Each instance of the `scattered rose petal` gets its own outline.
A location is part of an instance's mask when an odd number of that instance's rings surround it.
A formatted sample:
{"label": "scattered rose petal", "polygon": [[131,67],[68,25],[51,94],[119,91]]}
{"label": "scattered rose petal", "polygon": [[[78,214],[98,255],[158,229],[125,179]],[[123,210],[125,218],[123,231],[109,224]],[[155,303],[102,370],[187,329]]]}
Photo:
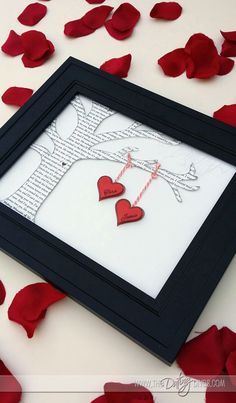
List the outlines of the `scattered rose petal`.
{"label": "scattered rose petal", "polygon": [[7,39],[5,43],[3,44],[1,48],[3,52],[11,56],[16,56],[22,54],[24,50],[23,49],[21,38],[21,36],[17,34],[14,30],[11,30]]}
{"label": "scattered rose petal", "polygon": [[127,54],[127,55],[117,58],[113,58],[107,61],[100,66],[100,69],[109,73],[117,76],[121,78],[124,78],[128,76],[128,72],[130,68],[132,58],[131,54]]}
{"label": "scattered rose petal", "polygon": [[[224,327],[219,330],[222,341],[223,347],[225,354],[225,358],[226,360],[228,356],[231,352],[236,350],[236,333],[227,327]],[[235,110],[236,112],[236,109]]]}
{"label": "scattered rose petal", "polygon": [[225,40],[222,46],[221,53],[222,56],[229,57],[236,57],[236,42],[232,42]]}
{"label": "scattered rose petal", "polygon": [[218,75],[225,75],[231,72],[234,66],[234,61],[231,59],[221,56],[219,56],[219,60],[220,64]]}
{"label": "scattered rose petal", "polygon": [[150,13],[150,15],[152,18],[168,20],[175,20],[179,18],[182,12],[182,7],[176,2],[159,2],[161,3],[156,3]]}
{"label": "scattered rose petal", "polygon": [[20,15],[19,14],[18,21],[22,24],[28,26],[33,26],[37,24],[46,14],[47,12],[47,8],[45,5],[38,3],[33,3],[29,5],[28,5]]}
{"label": "scattered rose petal", "polygon": [[20,107],[25,103],[26,103],[33,93],[33,90],[28,88],[18,87],[9,87],[2,96],[2,100],[5,104],[9,105],[20,106]]}
{"label": "scattered rose petal", "polygon": [[83,18],[77,20],[71,21],[65,24],[64,29],[64,34],[67,36],[76,38],[86,36],[91,34],[96,30],[89,27],[84,23]]}
{"label": "scattered rose petal", "polygon": [[43,33],[39,31],[32,30],[24,33],[21,36],[25,56],[26,56],[32,60],[37,60],[44,56],[44,55],[48,50],[48,42],[46,37]]}
{"label": "scattered rose petal", "polygon": [[114,29],[121,32],[127,31],[133,28],[137,23],[140,17],[140,13],[134,6],[129,3],[122,3],[117,9],[114,13],[112,17],[112,24]]}
{"label": "scattered rose petal", "polygon": [[221,31],[222,36],[228,41],[231,41],[236,42],[236,31],[231,31],[227,32]]}
{"label": "scattered rose petal", "polygon": [[224,367],[225,363],[225,357],[222,344],[220,332],[215,325],[209,328],[209,329],[198,336],[194,338],[185,344],[180,351],[177,357],[177,362],[180,367],[183,371],[186,376],[190,376],[197,379],[203,379],[212,377],[220,375]]}
{"label": "scattered rose petal", "polygon": [[229,355],[226,362],[226,368],[227,372],[229,375],[231,379],[232,385],[233,383],[236,387],[236,350],[234,351],[232,351]]}
{"label": "scattered rose petal", "polygon": [[54,52],[55,50],[53,44],[49,41],[47,41],[48,45],[48,49],[47,51],[40,59],[34,60],[31,59],[24,54],[22,57],[22,61],[25,67],[33,68],[36,67],[40,66],[45,63],[48,59]]}
{"label": "scattered rose petal", "polygon": [[112,20],[111,19],[105,22],[105,26],[109,34],[114,38],[118,40],[123,40],[131,36],[132,32],[133,32],[133,28],[129,29],[130,30],[124,31],[122,32],[115,29],[112,24]]}
{"label": "scattered rose petal", "polygon": [[5,365],[1,359],[0,362],[0,375],[1,379],[0,386],[0,399],[1,403],[17,403],[21,401],[22,391],[21,387],[18,381],[17,380],[8,369]]}
{"label": "scattered rose petal", "polygon": [[103,26],[108,16],[111,12],[113,9],[113,7],[107,6],[106,5],[102,6],[96,7],[91,10],[85,14],[82,18],[83,22],[90,28],[95,30]]}
{"label": "scattered rose petal", "polygon": [[106,0],[85,0],[90,4],[100,4],[104,2]]}
{"label": "scattered rose petal", "polygon": [[221,108],[218,110],[214,112],[213,116],[214,118],[223,122],[234,127],[236,127],[236,104],[232,104],[234,105],[225,105]]}
{"label": "scattered rose petal", "polygon": [[112,383],[113,382],[104,384],[104,395],[99,397],[90,403],[154,403],[153,396],[149,390],[137,384],[130,384]]}
{"label": "scattered rose petal", "polygon": [[6,295],[6,291],[3,283],[0,279],[0,305],[2,305],[4,303]]}
{"label": "scattered rose petal", "polygon": [[187,66],[186,73],[188,78],[193,78],[207,79],[212,77],[217,74],[218,74],[220,65],[218,53],[214,43],[212,39],[203,34],[199,33],[191,36],[187,43],[186,42],[185,50],[191,58],[192,63]]}
{"label": "scattered rose petal", "polygon": [[178,48],[180,49],[175,49],[175,50],[168,53],[162,57],[158,60],[158,63],[161,67],[166,75],[173,77],[176,77],[182,74],[186,70],[187,64],[191,62],[191,60],[188,55],[183,48]]}
{"label": "scattered rose petal", "polygon": [[58,301],[64,298],[65,294],[62,293],[51,285],[47,283],[35,283],[25,287],[16,294],[10,306],[8,311],[8,315],[9,319],[23,326],[27,333],[28,338],[32,338],[35,330],[41,320],[45,317],[48,307]]}
{"label": "scattered rose petal", "polygon": [[224,377],[219,376],[219,377],[213,379],[212,385],[215,385],[211,387],[211,385],[207,387],[205,399],[206,403],[231,403],[236,402],[236,393],[234,388],[230,381],[230,378]]}

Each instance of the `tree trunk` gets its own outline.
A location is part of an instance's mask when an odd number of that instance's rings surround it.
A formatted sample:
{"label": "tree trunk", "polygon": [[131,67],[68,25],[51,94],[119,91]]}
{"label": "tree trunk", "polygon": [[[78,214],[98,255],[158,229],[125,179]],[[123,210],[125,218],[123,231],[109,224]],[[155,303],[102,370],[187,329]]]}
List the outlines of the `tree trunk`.
{"label": "tree trunk", "polygon": [[60,181],[65,174],[71,167],[74,161],[71,159],[65,158],[65,155],[61,154],[59,148],[52,154],[43,155],[40,165],[21,187],[13,194],[8,198],[2,201],[2,203],[14,210],[33,222],[40,207]]}

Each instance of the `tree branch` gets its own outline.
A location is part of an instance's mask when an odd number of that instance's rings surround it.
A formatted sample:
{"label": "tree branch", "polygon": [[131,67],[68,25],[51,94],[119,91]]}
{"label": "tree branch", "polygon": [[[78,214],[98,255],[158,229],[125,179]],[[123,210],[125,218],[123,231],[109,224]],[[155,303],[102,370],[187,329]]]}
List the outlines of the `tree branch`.
{"label": "tree branch", "polygon": [[56,120],[53,120],[53,121],[50,126],[46,128],[45,132],[50,138],[54,143],[59,139],[60,139],[60,137],[57,131],[56,124]]}
{"label": "tree branch", "polygon": [[[183,189],[187,191],[197,191],[199,188],[199,186],[191,186],[184,181],[191,180],[195,180],[198,178],[195,174],[195,168],[192,163],[188,172],[183,174],[174,173],[165,169],[161,168],[158,171],[158,176],[167,182],[173,191],[176,198],[179,202],[183,202],[180,194],[179,189]],[[113,153],[107,151],[90,149],[87,152],[86,158],[96,160],[106,160],[123,163],[124,165],[127,161],[127,152],[125,155],[121,152]],[[157,160],[141,160],[132,158],[132,166],[136,167],[151,173],[154,171],[156,163],[159,161]]]}
{"label": "tree branch", "polygon": [[97,137],[98,143],[107,142],[107,141],[123,139],[130,138],[145,138],[150,139],[157,140],[164,144],[171,145],[176,145],[180,144],[180,142],[172,138],[161,133],[161,132],[150,129],[147,129],[137,130],[142,124],[136,121],[130,125],[128,128],[122,131],[105,132],[105,133],[98,134]]}
{"label": "tree branch", "polygon": [[39,153],[42,157],[50,154],[50,151],[44,146],[36,144],[32,144],[30,147],[30,148]]}
{"label": "tree branch", "polygon": [[86,116],[86,115],[85,109],[82,103],[81,99],[79,95],[78,95],[71,101],[71,105],[73,106],[77,113],[78,117],[78,122]]}

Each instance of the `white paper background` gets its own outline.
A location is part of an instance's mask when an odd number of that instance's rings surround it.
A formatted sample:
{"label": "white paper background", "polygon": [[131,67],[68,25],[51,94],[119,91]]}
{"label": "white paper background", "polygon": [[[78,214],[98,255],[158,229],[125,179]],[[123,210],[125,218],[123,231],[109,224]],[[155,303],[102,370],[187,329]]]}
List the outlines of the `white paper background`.
{"label": "white paper background", "polygon": [[[108,175],[115,179],[122,168],[121,164],[108,161],[77,161],[62,179],[43,204],[36,216],[35,222],[40,226],[75,248],[152,297],[156,297],[181,257],[203,223],[235,172],[234,167],[184,144],[174,145],[167,145],[155,140],[133,138],[102,143],[94,148],[115,152],[126,146],[138,147],[139,151],[132,154],[135,159],[158,159],[163,169],[178,173],[188,172],[190,165],[194,163],[198,177],[197,181],[185,181],[190,185],[200,185],[199,190],[190,192],[179,188],[183,200],[181,204],[177,201],[168,183],[161,178],[156,179],[144,195],[139,204],[145,211],[145,216],[141,221],[116,227],[115,203],[117,198],[98,202],[97,179],[103,175]],[[40,156],[33,150],[29,150],[0,182],[0,200],[4,199],[20,187],[40,163]],[[121,196],[133,202],[151,175],[137,168],[132,168],[127,171],[120,181],[126,186],[126,193]],[[62,138],[70,137],[77,122],[75,109],[70,104],[57,119],[57,131]],[[104,120],[97,129],[99,133],[124,129],[131,125],[132,120],[119,114],[116,114]],[[44,133],[37,141],[38,144],[44,144],[52,151],[53,143]],[[88,112],[91,107],[91,101],[82,98]]]}

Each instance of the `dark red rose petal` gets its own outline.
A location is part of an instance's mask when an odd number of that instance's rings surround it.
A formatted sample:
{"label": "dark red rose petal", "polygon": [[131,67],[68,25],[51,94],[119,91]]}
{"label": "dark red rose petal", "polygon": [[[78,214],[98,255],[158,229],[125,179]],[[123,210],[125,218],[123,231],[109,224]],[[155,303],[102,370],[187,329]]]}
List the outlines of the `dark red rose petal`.
{"label": "dark red rose petal", "polygon": [[140,12],[133,6],[129,3],[122,3],[117,9],[114,13],[112,17],[112,24],[114,29],[121,32],[124,32],[134,28],[140,17]]}
{"label": "dark red rose petal", "polygon": [[219,331],[215,325],[209,328],[209,329],[190,341],[185,344],[180,351],[177,357],[177,362],[179,366],[187,377],[188,376],[198,379],[203,379],[212,377],[221,374],[225,364],[225,358],[221,338]]}
{"label": "dark red rose petal", "polygon": [[124,78],[128,76],[128,72],[130,68],[132,58],[131,54],[127,54],[127,55],[117,58],[113,58],[107,61],[100,66],[100,69],[109,73],[117,76],[121,78]]}
{"label": "dark red rose petal", "polygon": [[111,19],[105,22],[105,27],[109,34],[114,38],[118,40],[123,40],[131,36],[133,31],[133,28],[129,29],[130,30],[124,31],[122,32],[115,29],[114,28],[112,24],[112,20]]}
{"label": "dark red rose petal", "polygon": [[47,283],[35,283],[25,287],[16,294],[10,306],[8,311],[8,315],[9,319],[23,326],[26,331],[29,338],[32,338],[35,330],[41,320],[45,317],[46,313],[48,307],[58,301],[64,298],[65,294],[62,293],[51,285]]}
{"label": "dark red rose petal", "polygon": [[54,53],[55,49],[53,45],[50,41],[47,40],[48,45],[48,49],[47,51],[40,59],[34,60],[31,59],[24,54],[22,57],[22,61],[25,67],[30,68],[34,68],[40,66],[46,62],[53,53]]}
{"label": "dark red rose petal", "polygon": [[234,127],[236,127],[236,104],[232,104],[234,105],[225,105],[221,108],[218,110],[214,112],[213,116],[214,118],[223,122]]}
{"label": "dark red rose petal", "polygon": [[186,70],[187,64],[190,60],[189,56],[188,55],[183,48],[178,48],[180,49],[175,49],[175,50],[168,53],[162,57],[158,60],[158,63],[161,67],[166,75],[173,77],[176,77],[180,75]]}
{"label": "dark red rose petal", "polygon": [[203,34],[199,33],[191,36],[186,45],[185,50],[191,58],[192,62],[188,67],[187,65],[186,73],[188,78],[193,78],[207,79],[212,77],[218,74],[220,65],[218,54],[217,50],[214,43],[212,39]]}
{"label": "dark red rose petal", "polygon": [[104,384],[104,390],[107,403],[122,403],[120,402],[129,403],[154,403],[153,396],[149,390],[137,384],[130,384],[112,383],[113,382]]}
{"label": "dark red rose petal", "polygon": [[234,351],[232,351],[229,355],[226,362],[226,368],[227,372],[230,377],[232,384],[234,384],[236,387],[236,350]]}
{"label": "dark red rose petal", "polygon": [[236,57],[236,42],[229,41],[225,40],[222,46],[221,52],[221,56],[230,57]]}
{"label": "dark red rose petal", "polygon": [[[225,358],[226,360],[228,356],[231,352],[236,350],[236,333],[227,327],[224,327],[219,330],[221,336],[223,347],[225,354]],[[236,109],[235,110],[236,112]]]}
{"label": "dark red rose petal", "polygon": [[6,295],[6,291],[3,283],[0,279],[0,305],[2,305],[4,303]]}
{"label": "dark red rose petal", "polygon": [[228,41],[231,41],[236,42],[236,31],[231,31],[227,32],[221,31],[222,36]]}
{"label": "dark red rose petal", "polygon": [[91,403],[107,403],[107,399],[106,399],[105,395],[101,395],[103,396],[100,396],[92,401]]}
{"label": "dark red rose petal", "polygon": [[20,107],[25,104],[32,95],[33,94],[33,90],[28,88],[18,87],[9,87],[2,96],[2,100],[5,104],[9,105],[20,106]]}
{"label": "dark red rose petal", "polygon": [[30,59],[33,60],[37,60],[43,57],[47,52],[49,47],[47,38],[46,37],[42,32],[41,32],[33,30],[25,32],[21,36],[22,42],[24,50],[24,55]]}
{"label": "dark red rose petal", "polygon": [[230,378],[224,376],[220,376],[218,377],[213,379],[212,382],[212,387],[210,384],[207,388],[205,398],[206,403],[231,403],[236,402],[236,392],[234,387],[231,382]]}
{"label": "dark red rose petal", "polygon": [[96,7],[91,10],[85,14],[82,18],[83,22],[90,28],[95,30],[103,26],[108,16],[111,12],[113,9],[113,7],[107,6],[103,5],[105,6],[102,6]]}
{"label": "dark red rose petal", "polygon": [[179,18],[182,12],[182,7],[176,2],[159,2],[161,3],[156,3],[150,13],[150,15],[152,18],[168,20],[175,20]]}
{"label": "dark red rose petal", "polygon": [[104,2],[106,0],[85,0],[90,4],[100,4]]}
{"label": "dark red rose petal", "polygon": [[3,52],[11,56],[16,56],[22,54],[24,51],[22,43],[21,36],[17,34],[14,30],[11,30],[8,37],[6,41],[2,46],[1,48]]}
{"label": "dark red rose petal", "polygon": [[67,36],[76,38],[86,36],[91,34],[96,30],[89,27],[84,23],[83,18],[77,20],[71,21],[65,24],[64,29],[64,34]]}
{"label": "dark red rose petal", "polygon": [[220,64],[218,75],[225,75],[231,72],[234,66],[234,61],[231,59],[221,56],[219,56],[219,60]]}
{"label": "dark red rose petal", "polygon": [[19,14],[18,21],[24,25],[29,26],[33,26],[37,24],[46,14],[47,12],[47,8],[45,5],[38,3],[33,3],[29,5],[24,9],[24,10],[20,15]]}
{"label": "dark red rose petal", "polygon": [[0,362],[0,375],[1,379],[0,386],[0,402],[3,403],[17,403],[21,401],[22,391],[21,386],[17,380],[5,365],[1,359]]}

